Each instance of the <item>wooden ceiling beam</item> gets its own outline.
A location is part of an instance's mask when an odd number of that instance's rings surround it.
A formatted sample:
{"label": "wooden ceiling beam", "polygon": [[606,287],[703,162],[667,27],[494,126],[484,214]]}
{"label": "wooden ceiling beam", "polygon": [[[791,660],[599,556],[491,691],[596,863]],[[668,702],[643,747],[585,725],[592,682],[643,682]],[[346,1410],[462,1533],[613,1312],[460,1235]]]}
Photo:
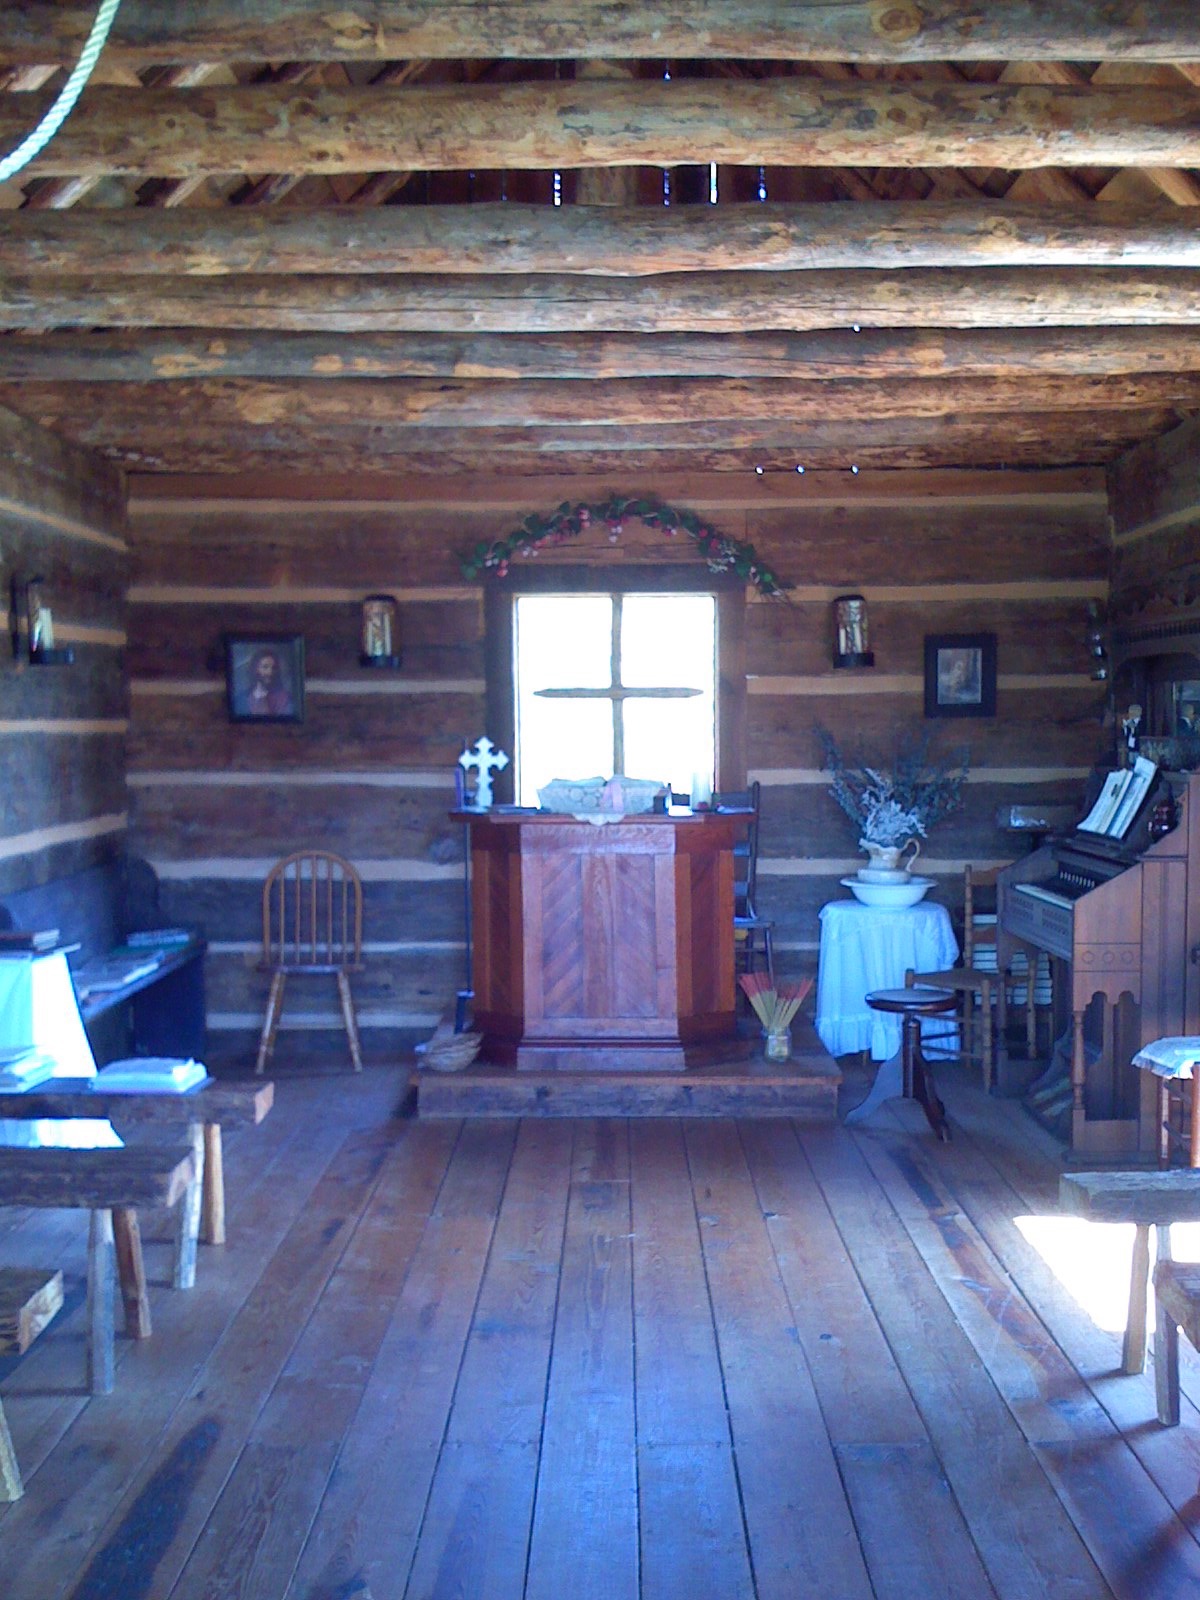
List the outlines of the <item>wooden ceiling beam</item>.
{"label": "wooden ceiling beam", "polygon": [[[666,166],[712,161],[740,165],[1031,168],[1074,166],[1200,167],[1200,104],[1194,87],[1067,87],[1013,84],[830,83],[800,76],[749,81],[718,79],[339,86],[251,86],[127,91],[102,87],[87,91],[61,130],[27,169],[30,177],[108,175],[187,178],[201,174],[284,172],[330,175],[346,171],[587,168],[635,164]],[[19,142],[49,103],[43,90],[31,95],[0,95],[0,149]]]}
{"label": "wooden ceiling beam", "polygon": [[[864,61],[1086,60],[1107,57],[1154,61],[1200,61],[1200,19],[1191,0],[1150,0],[1135,7],[1112,0],[894,0],[842,0],[838,5],[805,0],[646,0],[636,5],[614,5],[605,0],[478,0],[370,0],[335,9],[323,0],[206,0],[205,5],[164,5],[161,0],[124,0],[107,50],[137,62],[221,59],[234,61],[291,58],[375,60],[411,57],[610,58],[660,57]],[[7,0],[0,12],[0,61],[30,64],[77,57],[95,15],[89,0]]]}
{"label": "wooden ceiling beam", "polygon": [[758,203],[671,207],[556,207],[498,203],[451,206],[397,206],[366,212],[353,206],[248,213],[229,207],[148,215],[145,209],[93,210],[72,216],[19,213],[0,232],[0,272],[131,276],[259,274],[513,273],[562,272],[637,276],[692,271],[1004,266],[1200,266],[1200,216],[1168,205],[1075,204],[1068,208],[1016,202]]}
{"label": "wooden ceiling beam", "polygon": [[1068,372],[1080,378],[1200,371],[1200,327],[1108,327],[1081,328],[842,330],[805,333],[691,334],[360,334],[348,352],[342,334],[221,330],[220,334],[150,329],[122,332],[11,334],[0,340],[0,381],[168,382],[183,379],[286,379],[399,378],[578,381],[656,377],[759,379],[813,383],[837,379],[1016,378]]}
{"label": "wooden ceiling beam", "polygon": [[447,475],[478,472],[481,460],[504,474],[627,473],[653,469],[690,472],[774,470],[874,468],[1068,466],[1106,463],[1143,437],[1172,427],[1175,413],[1122,411],[1067,417],[1027,410],[1016,414],[945,418],[933,429],[925,419],[864,419],[849,430],[844,423],[819,422],[800,426],[695,424],[680,428],[536,430],[523,427],[492,431],[323,426],[180,430],[165,413],[133,434],[110,412],[75,414],[56,430],[136,471],[202,472],[313,471],[314,463],[335,461],[339,473],[406,471]]}
{"label": "wooden ceiling beam", "polygon": [[11,275],[0,281],[0,328],[31,331],[70,327],[157,327],[315,331],[448,333],[699,332],[795,331],[842,327],[1018,327],[1195,324],[1200,320],[1200,269],[1114,269],[911,269],[906,271],[702,272],[627,279],[584,275],[289,277],[258,275],[204,279],[176,276],[142,280]]}
{"label": "wooden ceiling beam", "polygon": [[76,415],[102,410],[134,438],[165,415],[177,430],[227,428],[232,438],[241,428],[319,429],[332,426],[415,430],[475,429],[486,433],[522,426],[559,431],[724,426],[731,429],[898,418],[942,418],[1014,413],[1026,406],[1043,414],[1200,408],[1200,374],[1192,372],[1093,378],[1044,374],[1014,378],[860,379],[825,381],[643,378],[569,383],[559,380],[378,380],[193,381],[159,384],[26,383],[17,388],[0,385],[0,404],[17,404],[44,425],[62,429]]}

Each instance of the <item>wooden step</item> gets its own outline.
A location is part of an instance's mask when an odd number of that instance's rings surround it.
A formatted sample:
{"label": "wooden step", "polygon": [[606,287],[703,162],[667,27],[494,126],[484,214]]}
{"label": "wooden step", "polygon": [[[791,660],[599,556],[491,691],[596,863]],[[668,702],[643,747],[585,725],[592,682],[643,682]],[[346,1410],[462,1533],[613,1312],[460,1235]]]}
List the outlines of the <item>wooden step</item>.
{"label": "wooden step", "polygon": [[667,1116],[722,1117],[792,1117],[811,1122],[835,1120],[840,1070],[808,1026],[798,1032],[798,1046],[788,1063],[766,1063],[760,1056],[733,1059],[683,1071],[653,1072],[530,1072],[478,1062],[460,1073],[419,1072],[416,1076],[417,1108],[419,1117],[644,1117]]}

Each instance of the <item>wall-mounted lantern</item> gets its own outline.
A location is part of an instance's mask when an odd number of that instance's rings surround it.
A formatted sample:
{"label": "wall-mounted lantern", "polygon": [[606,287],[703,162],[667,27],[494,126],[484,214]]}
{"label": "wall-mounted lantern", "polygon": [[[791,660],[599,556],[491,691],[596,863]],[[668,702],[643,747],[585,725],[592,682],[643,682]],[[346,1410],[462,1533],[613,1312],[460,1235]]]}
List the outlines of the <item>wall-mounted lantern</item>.
{"label": "wall-mounted lantern", "polygon": [[1085,637],[1092,663],[1091,677],[1094,682],[1106,682],[1109,676],[1108,641],[1104,615],[1100,606],[1094,599],[1087,603],[1087,628]]}
{"label": "wall-mounted lantern", "polygon": [[861,593],[837,596],[833,602],[834,635],[833,662],[834,668],[869,667],[874,666],[874,655],[869,646],[869,634],[867,604]]}
{"label": "wall-mounted lantern", "polygon": [[398,610],[396,597],[386,594],[373,594],[365,597],[362,604],[359,665],[367,668],[396,669],[401,665],[397,614]]}
{"label": "wall-mounted lantern", "polygon": [[31,665],[68,665],[74,661],[74,650],[70,648],[55,648],[52,614],[42,595],[43,575],[37,574],[27,579],[13,573],[10,586],[10,636],[14,660],[24,659]]}

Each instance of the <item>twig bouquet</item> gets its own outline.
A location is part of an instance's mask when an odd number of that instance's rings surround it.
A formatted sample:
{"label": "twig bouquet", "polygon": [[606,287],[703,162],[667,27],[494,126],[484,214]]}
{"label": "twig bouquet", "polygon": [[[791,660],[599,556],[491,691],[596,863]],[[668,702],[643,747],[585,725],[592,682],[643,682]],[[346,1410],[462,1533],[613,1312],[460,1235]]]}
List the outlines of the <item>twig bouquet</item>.
{"label": "twig bouquet", "polygon": [[761,1023],[767,1039],[765,1054],[772,1059],[786,1059],[790,1053],[789,1028],[800,1006],[812,988],[814,980],[809,976],[790,983],[775,985],[767,974],[759,972],[740,974],[738,981]]}

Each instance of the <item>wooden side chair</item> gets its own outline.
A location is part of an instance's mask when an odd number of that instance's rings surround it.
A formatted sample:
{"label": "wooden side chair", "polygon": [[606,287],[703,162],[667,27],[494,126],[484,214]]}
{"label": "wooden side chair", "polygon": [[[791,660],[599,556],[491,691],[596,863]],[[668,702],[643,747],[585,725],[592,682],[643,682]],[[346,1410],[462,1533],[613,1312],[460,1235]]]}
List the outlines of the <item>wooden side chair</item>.
{"label": "wooden side chair", "polygon": [[[968,864],[964,871],[964,920],[961,964],[952,969],[935,972],[907,972],[906,985],[931,985],[952,990],[961,996],[961,1054],[980,1063],[985,1091],[992,1089],[998,1040],[1002,1050],[1007,1022],[1007,974],[998,971],[995,953],[997,938],[997,920],[991,899],[992,910],[985,912],[980,903],[980,891],[994,896],[998,870],[979,870]],[[1033,981],[1027,984],[1028,1003],[1032,1005]]]}
{"label": "wooden side chair", "polygon": [[292,974],[330,974],[335,978],[354,1071],[362,1070],[361,1048],[348,974],[361,970],[362,924],[362,889],[360,876],[351,863],[330,851],[308,850],[291,853],[273,867],[264,884],[262,896],[262,955],[259,968],[272,974],[255,1071],[261,1075],[274,1050],[287,977]]}
{"label": "wooden side chair", "polygon": [[727,790],[713,793],[711,802],[714,808],[742,810],[747,813],[745,830],[734,848],[734,888],[735,906],[734,923],[738,970],[749,972],[754,970],[760,946],[768,976],[774,981],[772,938],[773,922],[758,913],[756,903],[756,883],[760,814],[760,785],[756,779],[744,790]]}

